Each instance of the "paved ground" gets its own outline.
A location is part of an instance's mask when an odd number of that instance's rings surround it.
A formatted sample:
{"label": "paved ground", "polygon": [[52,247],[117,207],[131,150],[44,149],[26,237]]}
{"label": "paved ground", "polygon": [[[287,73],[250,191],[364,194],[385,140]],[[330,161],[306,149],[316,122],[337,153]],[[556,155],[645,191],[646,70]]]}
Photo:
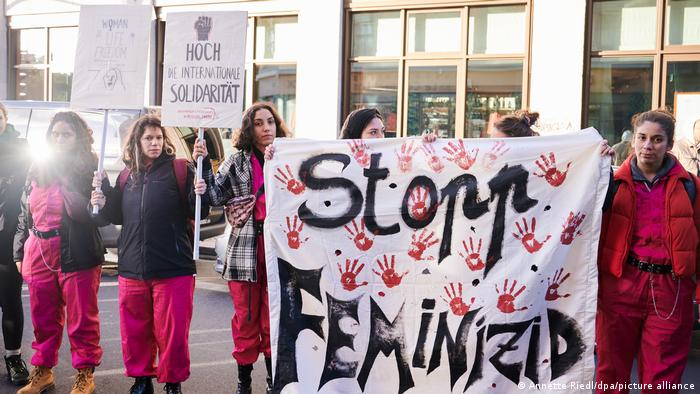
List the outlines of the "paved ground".
{"label": "paved ground", "polygon": [[[199,272],[195,294],[195,304],[193,320],[190,333],[191,378],[182,385],[184,393],[231,393],[235,391],[235,383],[237,379],[236,366],[231,355],[232,345],[230,321],[233,309],[225,283],[211,268],[213,261],[201,261],[197,264]],[[127,393],[133,381],[124,375],[119,332],[119,322],[117,306],[117,285],[115,271],[105,270],[99,292],[99,299],[101,326],[101,341],[104,351],[102,364],[96,372],[96,381],[99,394]],[[56,388],[53,393],[68,394],[72,384],[74,371],[71,366],[68,339],[65,335],[59,357],[59,365],[55,368]],[[31,355],[32,326],[29,317],[29,306],[28,293],[25,286],[22,294],[26,320],[23,345],[25,356]],[[255,380],[254,393],[264,393],[265,366],[262,357],[255,366],[253,375]],[[0,369],[0,394],[16,393],[17,388],[7,383],[4,365]],[[156,392],[163,392],[159,383],[156,387]]]}

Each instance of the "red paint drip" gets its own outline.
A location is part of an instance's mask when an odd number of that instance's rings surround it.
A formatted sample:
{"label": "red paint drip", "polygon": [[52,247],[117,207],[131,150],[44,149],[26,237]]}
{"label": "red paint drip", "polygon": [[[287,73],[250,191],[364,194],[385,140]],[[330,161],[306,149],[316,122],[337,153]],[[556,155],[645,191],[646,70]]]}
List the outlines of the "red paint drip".
{"label": "red paint drip", "polygon": [[378,292],[378,295],[382,297],[386,296],[384,295],[386,294],[382,291]]}

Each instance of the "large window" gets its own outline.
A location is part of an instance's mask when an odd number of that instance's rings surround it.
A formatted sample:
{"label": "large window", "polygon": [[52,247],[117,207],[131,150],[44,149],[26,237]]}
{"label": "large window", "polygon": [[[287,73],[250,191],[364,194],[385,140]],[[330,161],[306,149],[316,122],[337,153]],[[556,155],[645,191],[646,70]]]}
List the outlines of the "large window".
{"label": "large window", "polygon": [[296,103],[296,49],[298,44],[297,23],[297,16],[279,16],[275,17],[254,17],[254,45],[252,74],[253,82],[253,101],[267,101],[273,103],[279,111],[290,130],[294,130],[296,121],[295,117]]}
{"label": "large window", "polygon": [[[700,0],[594,0],[589,6],[590,55],[588,66],[588,88],[586,92],[587,103],[584,107],[584,125],[596,127],[611,143],[618,142],[623,131],[630,128],[631,117],[636,113],[663,106],[673,111],[675,107],[675,94],[679,92],[700,92]],[[677,130],[679,135],[687,134],[688,130]]]}
{"label": "large window", "polygon": [[15,99],[22,100],[69,101],[78,31],[77,27],[57,27],[51,28],[16,29],[11,31],[15,63],[14,67]]}
{"label": "large window", "polygon": [[496,114],[510,113],[527,105],[523,89],[527,82],[528,22],[527,13],[528,1],[499,2],[491,6],[486,0],[476,7],[465,1],[463,6],[429,9],[406,9],[399,6],[377,11],[349,10],[348,62],[344,105],[346,114],[357,108],[376,107],[382,113],[388,136],[411,136],[434,130],[442,137],[486,137],[489,118]]}

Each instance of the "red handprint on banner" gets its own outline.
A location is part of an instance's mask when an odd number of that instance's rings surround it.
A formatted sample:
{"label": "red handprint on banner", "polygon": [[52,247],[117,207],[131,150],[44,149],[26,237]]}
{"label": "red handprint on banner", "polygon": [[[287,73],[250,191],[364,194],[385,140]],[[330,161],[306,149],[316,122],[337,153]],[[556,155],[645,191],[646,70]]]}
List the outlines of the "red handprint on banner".
{"label": "red handprint on banner", "polygon": [[356,281],[358,276],[363,269],[365,265],[363,263],[357,266],[359,259],[355,259],[351,265],[350,259],[346,259],[345,270],[343,270],[339,262],[337,264],[338,268],[341,275],[340,281],[343,288],[348,291],[352,291],[361,286],[367,285],[369,283],[366,281],[361,282],[359,285]]}
{"label": "red handprint on banner", "polygon": [[423,229],[419,235],[417,231],[412,234],[412,238],[411,247],[408,252],[408,255],[417,261],[424,260],[432,260],[435,258],[433,256],[429,256],[424,259],[423,254],[427,248],[431,247],[439,242],[439,238],[432,238],[436,234],[432,231],[428,233],[427,229]]}
{"label": "red handprint on banner", "polygon": [[302,194],[305,190],[305,185],[301,182],[295,179],[289,165],[285,165],[288,174],[285,174],[280,168],[276,168],[278,173],[273,176],[284,185],[286,185],[286,189],[292,193],[296,195]]}
{"label": "red handprint on banner", "polygon": [[411,171],[412,167],[412,159],[414,154],[418,148],[417,146],[414,146],[414,140],[410,140],[404,142],[401,146],[400,151],[397,150],[396,153],[398,161],[400,171],[405,173]]}
{"label": "red handprint on banner", "polygon": [[462,242],[464,249],[467,254],[466,256],[460,251],[457,252],[464,260],[466,264],[471,271],[477,271],[483,269],[485,265],[480,255],[482,244],[482,239],[479,239],[477,248],[475,250],[473,239],[469,236],[469,248],[467,245],[466,240],[462,240]]}
{"label": "red handprint on banner", "polygon": [[551,281],[549,277],[547,278],[548,282],[548,286],[547,291],[545,295],[545,300],[549,301],[553,301],[559,298],[566,298],[570,296],[570,294],[560,295],[558,293],[559,288],[562,283],[570,277],[570,273],[568,273],[562,277],[563,268],[556,271]]}
{"label": "red handprint on banner", "polygon": [[475,300],[475,297],[471,297],[470,304],[465,303],[462,297],[463,293],[463,286],[461,282],[459,282],[457,291],[455,288],[454,283],[449,284],[450,288],[444,286],[445,293],[447,294],[447,298],[440,296],[450,307],[454,315],[461,316],[465,315],[469,311]]}
{"label": "red handprint on banner", "polygon": [[543,178],[552,186],[557,187],[561,185],[565,181],[569,167],[573,163],[569,162],[566,164],[566,168],[563,172],[557,169],[555,156],[553,152],[549,152],[549,159],[543,154],[541,154],[539,159],[535,162],[542,172],[541,174],[534,170],[533,175]]}
{"label": "red handprint on banner", "polygon": [[449,160],[453,162],[463,170],[468,170],[473,165],[476,160],[479,150],[479,148],[475,148],[470,151],[472,152],[467,152],[463,140],[459,140],[458,143],[450,141],[446,147],[443,147],[443,149],[449,156],[445,157]]}
{"label": "red handprint on banner", "polygon": [[359,140],[355,139],[348,142],[348,145],[354,158],[361,167],[368,167],[370,163],[370,159],[369,148],[363,140]]}
{"label": "red handprint on banner", "polygon": [[428,200],[429,192],[427,188],[420,186],[416,186],[412,191],[409,197],[408,204],[410,215],[415,219],[419,221],[426,219],[429,215],[430,211],[429,212],[430,206],[427,200]]}
{"label": "red handprint on banner", "polygon": [[562,224],[563,229],[560,238],[561,243],[564,245],[570,245],[573,241],[576,236],[582,234],[578,229],[584,219],[586,215],[580,212],[575,215],[571,211],[563,225]]}
{"label": "red handprint on banner", "polygon": [[363,217],[360,221],[360,225],[359,228],[354,218],[352,221],[353,229],[351,229],[348,225],[344,225],[345,230],[349,233],[348,238],[352,240],[355,244],[358,249],[362,251],[366,251],[370,249],[373,244],[373,239],[369,238],[365,233],[365,222]]}
{"label": "red handprint on banner", "polygon": [[429,167],[436,173],[440,173],[444,169],[444,165],[441,160],[439,156],[437,156],[435,149],[432,144],[428,144],[424,143],[421,148],[426,157]]}
{"label": "red handprint on banner", "polygon": [[376,260],[378,264],[381,271],[381,273],[373,269],[372,271],[383,280],[388,289],[400,285],[402,279],[408,272],[408,270],[400,275],[396,272],[395,267],[395,255],[391,255],[391,261],[389,262],[386,254],[383,257],[383,262],[379,259]]}
{"label": "red handprint on banner", "polygon": [[510,148],[506,147],[506,143],[503,141],[496,141],[492,147],[482,158],[482,166],[486,169],[491,169],[494,165],[498,159],[498,158],[502,156],[510,150]]}
{"label": "red handprint on banner", "polygon": [[522,218],[523,226],[522,228],[518,222],[515,223],[519,233],[520,234],[512,233],[515,238],[521,241],[522,244],[529,253],[534,253],[540,250],[545,243],[551,238],[551,235],[547,235],[545,239],[540,242],[535,238],[536,224],[536,219],[534,216],[531,221],[531,225],[529,228],[528,226],[526,218]]}
{"label": "red handprint on banner", "polygon": [[523,285],[516,293],[513,293],[515,288],[517,284],[517,280],[513,280],[512,287],[508,290],[508,279],[505,279],[503,289],[503,293],[500,292],[497,285],[495,285],[496,291],[499,295],[497,302],[497,306],[499,310],[504,313],[512,313],[518,311],[529,309],[527,307],[523,307],[516,309],[514,305],[515,298],[517,298],[527,287]]}
{"label": "red handprint on banner", "polygon": [[302,240],[300,238],[300,234],[303,228],[303,221],[299,220],[297,215],[294,215],[292,225],[290,217],[286,217],[287,232],[285,231],[287,238],[288,246],[293,249],[298,249],[302,243],[308,241],[308,237]]}

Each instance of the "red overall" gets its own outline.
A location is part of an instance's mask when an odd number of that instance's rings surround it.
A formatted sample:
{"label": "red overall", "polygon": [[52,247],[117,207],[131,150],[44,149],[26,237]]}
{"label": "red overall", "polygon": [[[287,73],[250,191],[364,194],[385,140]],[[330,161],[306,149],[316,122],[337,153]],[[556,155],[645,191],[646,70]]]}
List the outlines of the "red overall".
{"label": "red overall", "polygon": [[[192,317],[195,282],[194,276],[187,275],[163,279],[139,280],[119,277],[119,307],[123,357],[127,376],[133,377],[156,376],[160,383],[179,383],[187,380],[190,374],[190,362],[188,342],[189,329]],[[159,354],[159,362],[156,368],[156,354]]]}
{"label": "red overall", "polygon": [[[52,368],[58,363],[58,353],[63,335],[64,322],[67,316],[67,330],[71,348],[73,367],[77,369],[99,366],[103,352],[99,344],[100,336],[97,295],[100,281],[101,269],[99,265],[90,269],[65,273],[61,272],[60,244],[61,240],[59,236],[41,240],[31,232],[24,246],[24,256],[22,266],[22,274],[28,285],[30,298],[31,314],[35,338],[31,346],[35,351],[31,361],[32,365]],[[35,228],[40,231],[49,231],[60,227],[64,201],[62,193],[58,184],[40,188],[34,182],[29,199],[29,204]]]}
{"label": "red overall", "polygon": [[[233,281],[228,282],[229,290],[234,306],[234,314],[232,320],[232,335],[234,343],[233,356],[238,364],[247,365],[255,363],[258,358],[259,353],[263,353],[265,358],[271,358],[270,337],[269,306],[263,235],[259,234],[256,239],[257,247],[256,253],[257,259],[257,282]],[[255,193],[264,183],[263,170],[255,155],[251,155],[253,193]],[[257,199],[254,209],[254,217],[257,222],[263,222],[266,216],[265,193]]]}
{"label": "red overall", "polygon": [[[597,381],[608,385],[629,383],[633,358],[637,357],[640,384],[651,384],[654,389],[641,392],[674,393],[679,391],[656,386],[665,383],[680,383],[690,346],[693,317],[693,297],[696,283],[690,278],[678,279],[669,274],[655,274],[643,271],[629,264],[623,264],[622,274],[619,278],[602,269],[600,273],[597,316],[596,321],[596,339],[598,362],[596,372]],[[643,182],[635,181],[636,213],[632,226],[632,241],[630,255],[655,264],[671,264],[671,254],[665,241],[667,237],[665,202],[667,176],[656,182],[649,190]],[[596,392],[630,392],[627,388],[603,390],[599,388]]]}

